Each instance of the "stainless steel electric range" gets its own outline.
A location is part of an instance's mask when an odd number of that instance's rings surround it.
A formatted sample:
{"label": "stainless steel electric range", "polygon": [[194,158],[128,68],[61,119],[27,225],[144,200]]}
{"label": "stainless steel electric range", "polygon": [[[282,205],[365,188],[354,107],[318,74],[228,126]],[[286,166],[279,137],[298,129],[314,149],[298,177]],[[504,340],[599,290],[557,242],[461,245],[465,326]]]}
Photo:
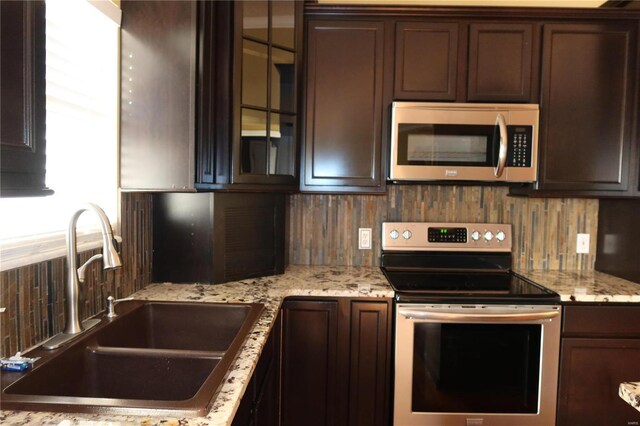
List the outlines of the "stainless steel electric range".
{"label": "stainless steel electric range", "polygon": [[497,425],[553,425],[555,421],[561,311],[557,294],[517,274],[512,271],[512,232],[509,224],[388,222],[383,224],[381,269],[396,292],[395,339],[394,426],[442,425],[486,426]]}

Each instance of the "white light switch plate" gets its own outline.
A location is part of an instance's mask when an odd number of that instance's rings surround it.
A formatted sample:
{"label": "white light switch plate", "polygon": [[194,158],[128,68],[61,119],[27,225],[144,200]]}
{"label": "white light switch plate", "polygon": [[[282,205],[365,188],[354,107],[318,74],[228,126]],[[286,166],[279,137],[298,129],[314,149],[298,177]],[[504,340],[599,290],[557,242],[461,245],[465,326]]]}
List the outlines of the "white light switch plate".
{"label": "white light switch plate", "polygon": [[581,254],[588,254],[589,252],[590,238],[590,234],[584,234],[581,233],[577,234],[577,240],[576,253]]}
{"label": "white light switch plate", "polygon": [[372,244],[371,240],[372,234],[372,229],[370,228],[359,228],[359,232],[358,247],[361,250],[368,250],[372,248]]}

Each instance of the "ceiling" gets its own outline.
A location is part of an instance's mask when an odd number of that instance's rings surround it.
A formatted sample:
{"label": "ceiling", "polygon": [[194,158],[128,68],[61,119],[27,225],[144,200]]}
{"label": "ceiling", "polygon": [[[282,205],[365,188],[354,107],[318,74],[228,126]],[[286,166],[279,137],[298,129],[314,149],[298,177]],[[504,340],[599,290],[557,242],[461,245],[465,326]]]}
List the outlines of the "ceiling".
{"label": "ceiling", "polygon": [[605,3],[605,0],[318,0],[319,3],[336,4],[373,4],[396,5],[425,5],[448,6],[488,6],[517,7],[577,7],[596,8]]}

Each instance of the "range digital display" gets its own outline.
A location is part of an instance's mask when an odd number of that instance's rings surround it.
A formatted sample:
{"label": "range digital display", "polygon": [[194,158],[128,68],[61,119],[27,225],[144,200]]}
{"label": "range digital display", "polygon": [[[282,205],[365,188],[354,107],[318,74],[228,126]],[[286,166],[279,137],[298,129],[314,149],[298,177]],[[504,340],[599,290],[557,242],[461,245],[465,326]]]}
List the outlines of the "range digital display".
{"label": "range digital display", "polygon": [[428,242],[433,243],[467,243],[467,229],[465,228],[455,227],[451,228],[445,227],[428,227]]}

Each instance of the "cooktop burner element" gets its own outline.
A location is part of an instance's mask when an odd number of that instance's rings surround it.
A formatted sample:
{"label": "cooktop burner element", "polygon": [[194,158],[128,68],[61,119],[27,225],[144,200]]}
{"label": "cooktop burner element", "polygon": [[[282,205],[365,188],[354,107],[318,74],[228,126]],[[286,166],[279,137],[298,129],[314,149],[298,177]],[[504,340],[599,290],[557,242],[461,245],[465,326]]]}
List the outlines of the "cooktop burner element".
{"label": "cooktop burner element", "polygon": [[511,224],[415,223],[388,222],[383,224],[383,251],[381,259],[381,269],[396,292],[396,299],[403,302],[488,303],[556,303],[560,301],[559,295],[511,271]]}

